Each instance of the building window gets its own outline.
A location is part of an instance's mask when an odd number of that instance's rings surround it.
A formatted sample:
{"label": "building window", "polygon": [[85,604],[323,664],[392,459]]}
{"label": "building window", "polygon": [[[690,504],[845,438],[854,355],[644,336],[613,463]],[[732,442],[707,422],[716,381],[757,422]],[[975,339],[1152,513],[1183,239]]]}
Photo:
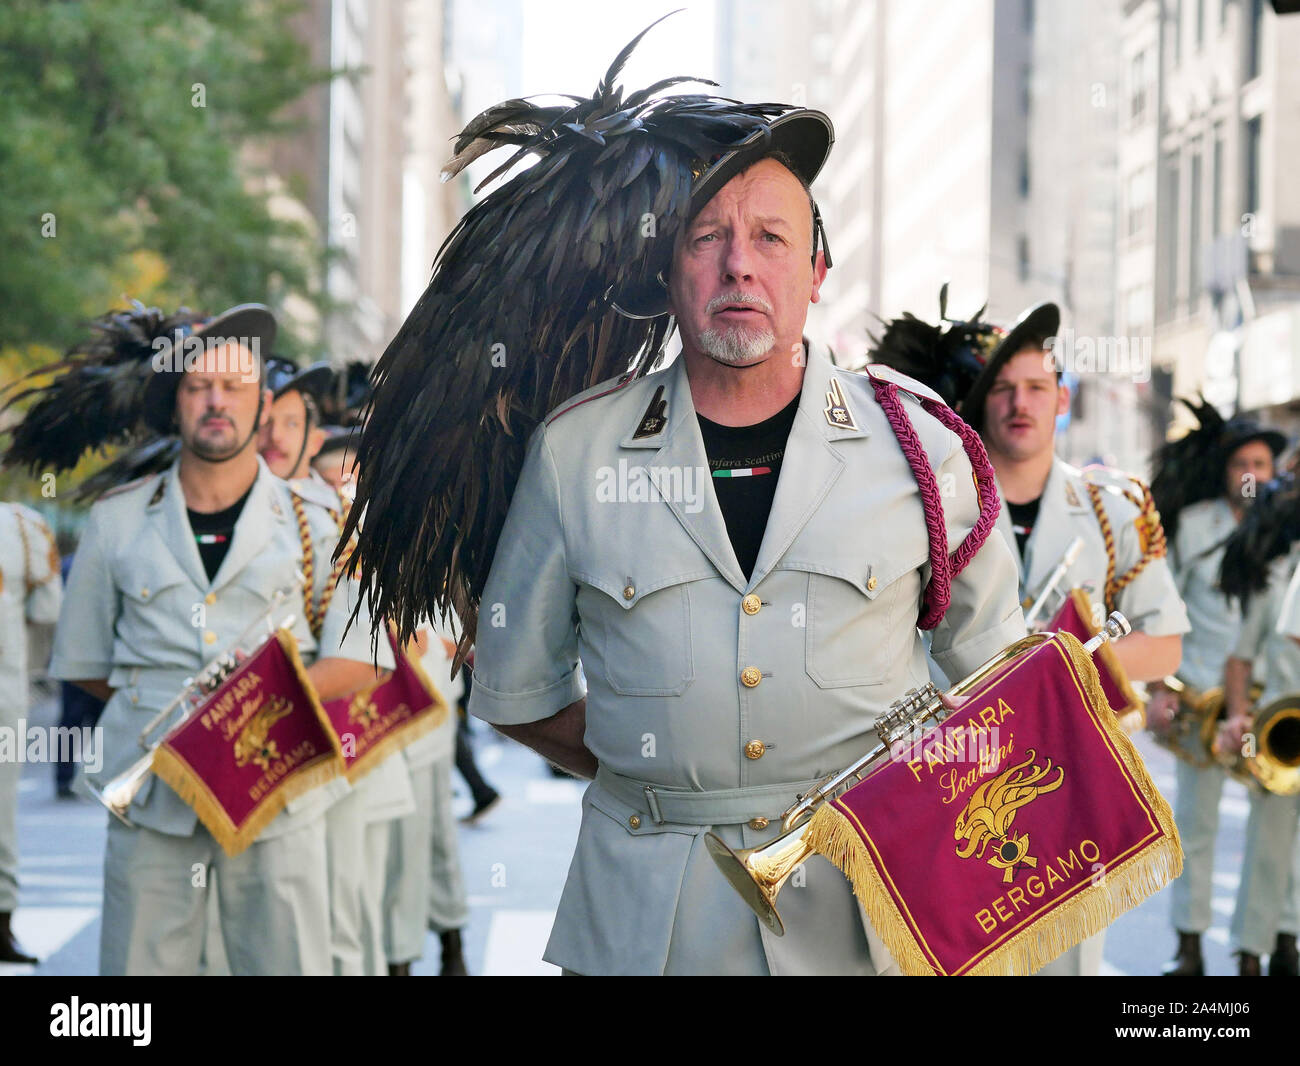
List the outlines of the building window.
{"label": "building window", "polygon": [[1171,42],[1173,63],[1175,67],[1181,64],[1182,56],[1182,35],[1183,7],[1182,0],[1175,0],[1172,10],[1172,24],[1171,28],[1172,38]]}
{"label": "building window", "polygon": [[1149,228],[1152,202],[1151,170],[1148,166],[1130,176],[1126,185],[1125,220],[1125,236],[1130,239],[1135,239],[1144,235]]}
{"label": "building window", "polygon": [[1134,56],[1129,67],[1130,123],[1133,127],[1144,122],[1147,103],[1147,76],[1146,69],[1148,52],[1144,51]]}
{"label": "building window", "polygon": [[1260,207],[1260,190],[1262,135],[1262,116],[1256,116],[1245,124],[1245,140],[1244,153],[1246,170],[1243,206],[1243,212],[1253,215],[1258,214]]}
{"label": "building window", "polygon": [[1188,284],[1188,302],[1190,308],[1195,309],[1199,302],[1201,281],[1201,258],[1202,254],[1201,241],[1201,203],[1202,161],[1200,143],[1196,142],[1191,147],[1189,182],[1189,226],[1188,251],[1189,261]]}
{"label": "building window", "polygon": [[1030,167],[1028,151],[1023,149],[1020,156],[1019,189],[1021,197],[1028,197],[1030,190]]}
{"label": "building window", "polygon": [[1035,0],[1024,0],[1024,6],[1023,10],[1024,18],[1024,29],[1027,33],[1032,31],[1034,27],[1035,17]]}
{"label": "building window", "polygon": [[1250,19],[1248,47],[1247,81],[1254,78],[1261,74],[1262,62],[1262,40],[1264,17],[1265,0],[1245,0],[1249,5],[1249,15]]}
{"label": "building window", "polygon": [[1204,45],[1205,15],[1205,6],[1206,0],[1195,0],[1196,5],[1195,20],[1196,31],[1195,40],[1196,46],[1198,50],[1202,49]]}
{"label": "building window", "polygon": [[1171,315],[1177,304],[1180,259],[1179,254],[1179,227],[1181,220],[1179,197],[1180,171],[1177,155],[1168,157],[1165,169],[1165,186],[1167,193],[1164,199],[1164,209],[1161,227],[1167,248],[1167,253],[1163,258],[1166,272],[1161,287],[1162,305],[1167,315]]}
{"label": "building window", "polygon": [[1017,266],[1018,280],[1022,283],[1028,282],[1029,276],[1029,244],[1027,235],[1021,234],[1017,239]]}
{"label": "building window", "polygon": [[1225,153],[1224,135],[1222,123],[1215,126],[1214,138],[1211,213],[1211,232],[1213,237],[1218,238],[1223,233],[1223,202],[1224,176],[1223,172]]}

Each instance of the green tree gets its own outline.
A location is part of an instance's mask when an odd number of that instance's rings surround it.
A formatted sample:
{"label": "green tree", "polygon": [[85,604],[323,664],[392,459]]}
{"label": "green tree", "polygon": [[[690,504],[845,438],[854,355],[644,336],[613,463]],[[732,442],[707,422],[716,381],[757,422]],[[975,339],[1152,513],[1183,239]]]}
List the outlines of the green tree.
{"label": "green tree", "polygon": [[7,0],[0,8],[0,351],[10,350],[0,376],[28,360],[14,357],[14,350],[37,344],[59,351],[79,335],[87,318],[121,302],[124,291],[151,304],[213,309],[256,298],[280,307],[288,297],[304,298],[321,309],[322,243],[302,224],[273,216],[248,150],[292,128],[285,107],[332,75],[312,64],[306,45],[291,32],[291,20],[303,5],[295,0]]}

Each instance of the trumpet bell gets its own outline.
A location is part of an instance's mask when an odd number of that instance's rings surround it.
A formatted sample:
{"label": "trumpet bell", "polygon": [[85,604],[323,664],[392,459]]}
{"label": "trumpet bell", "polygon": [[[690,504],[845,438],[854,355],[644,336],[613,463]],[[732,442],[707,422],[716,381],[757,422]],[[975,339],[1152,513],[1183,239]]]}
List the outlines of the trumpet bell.
{"label": "trumpet bell", "polygon": [[1256,735],[1257,754],[1250,760],[1251,771],[1267,791],[1281,795],[1294,795],[1300,793],[1300,696],[1290,695],[1276,700],[1260,711],[1253,725]]}
{"label": "trumpet bell", "polygon": [[754,913],[775,936],[783,936],[785,931],[783,922],[776,908],[776,899],[782,887],[797,868],[813,854],[813,850],[803,840],[805,825],[783,833],[767,845],[735,851],[713,833],[705,834],[706,846],[717,867]]}
{"label": "trumpet bell", "polygon": [[85,782],[88,789],[120,822],[131,828],[135,827],[128,817],[127,812],[131,804],[140,791],[151,771],[153,753],[151,750],[130,767],[112,778],[101,787],[96,786],[87,776]]}

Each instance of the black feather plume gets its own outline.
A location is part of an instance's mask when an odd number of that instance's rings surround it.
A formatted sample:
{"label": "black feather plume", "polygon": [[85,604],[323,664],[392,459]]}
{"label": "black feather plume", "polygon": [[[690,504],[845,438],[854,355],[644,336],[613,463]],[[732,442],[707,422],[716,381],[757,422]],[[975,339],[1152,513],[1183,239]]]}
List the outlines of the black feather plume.
{"label": "black feather plume", "polygon": [[591,99],[571,98],[572,105],[542,107],[516,99],[488,109],[464,127],[445,175],[455,175],[473,159],[496,148],[514,148],[489,182],[532,155],[538,160],[472,207],[447,238],[437,256],[431,281],[371,374],[374,391],[359,449],[358,495],[342,544],[355,531],[359,547],[352,559],[377,626],[391,620],[405,638],[427,615],[455,610],[465,627],[462,651],[474,637],[477,608],[531,432],[548,412],[579,391],[624,372],[644,374],[654,365],[671,330],[671,318],[632,320],[611,310],[611,296],[629,286],[648,286],[669,259],[676,235],[688,215],[696,163],[712,158],[789,108],[774,104],[749,105],[705,95],[653,96],[646,89],[624,98],[615,82],[635,40],[613,62]]}
{"label": "black feather plume", "polygon": [[[185,308],[170,316],[137,303],[131,309],[111,311],[92,322],[90,337],[72,348],[61,361],[32,372],[9,387],[3,410],[9,411],[25,401],[35,400],[11,430],[11,438],[3,460],[5,464],[59,472],[73,468],[86,452],[134,441],[142,434],[143,394],[152,374],[151,362],[158,338],[168,338],[177,327],[195,318]],[[34,382],[49,377],[43,385]]]}
{"label": "black feather plume", "polygon": [[1183,509],[1192,504],[1221,495],[1224,491],[1220,443],[1226,422],[1217,410],[1202,397],[1196,402],[1182,398],[1177,398],[1197,420],[1197,426],[1179,439],[1162,444],[1153,455],[1150,488],[1168,540],[1172,544],[1177,536],[1179,518]]}
{"label": "black feather plume", "polygon": [[1289,553],[1295,541],[1300,540],[1300,492],[1293,477],[1284,475],[1260,487],[1257,499],[1246,509],[1241,521],[1226,542],[1220,570],[1220,587],[1226,596],[1240,601],[1243,611],[1248,608],[1251,597],[1267,589],[1271,562]]}
{"label": "black feather plume", "polygon": [[179,458],[181,448],[179,437],[153,437],[119,454],[107,465],[80,483],[73,493],[73,499],[82,502],[90,502],[112,489],[136,480],[159,473],[167,469]]}

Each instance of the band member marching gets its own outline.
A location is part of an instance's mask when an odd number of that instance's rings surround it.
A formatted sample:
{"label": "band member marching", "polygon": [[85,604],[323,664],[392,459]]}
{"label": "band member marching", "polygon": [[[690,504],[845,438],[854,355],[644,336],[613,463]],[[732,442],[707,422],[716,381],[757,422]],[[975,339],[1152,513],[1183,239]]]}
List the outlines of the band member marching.
{"label": "band member marching", "polygon": [[[1052,303],[1038,304],[1004,332],[975,316],[971,322],[947,319],[947,286],[940,294],[940,325],[932,325],[909,314],[890,322],[874,349],[872,359],[927,382],[983,437],[1004,507],[997,524],[1017,557],[1022,598],[1041,588],[1078,537],[1083,543],[1066,569],[1061,587],[1086,591],[1097,613],[1119,610],[1129,619],[1134,631],[1114,644],[1114,656],[1128,681],[1153,681],[1177,669],[1188,618],[1163,555],[1163,529],[1139,482],[1124,492],[1115,486],[1130,480],[1112,471],[1101,477],[1066,464],[1054,451],[1056,419],[1069,410],[1069,390],[1062,383],[1050,349],[1060,326],[1060,310]],[[1100,972],[1104,934],[1097,934],[1038,972],[1045,975],[1086,975]]]}
{"label": "band member marching", "polygon": [[[1153,461],[1152,491],[1171,546],[1170,564],[1192,626],[1183,643],[1183,658],[1176,677],[1184,686],[1184,704],[1190,694],[1203,694],[1222,685],[1225,664],[1241,636],[1241,612],[1238,603],[1225,595],[1219,579],[1226,545],[1260,488],[1273,478],[1275,460],[1286,444],[1284,435],[1247,419],[1224,420],[1211,405],[1184,403],[1197,419],[1197,428],[1160,448]],[[1184,869],[1171,891],[1171,919],[1179,940],[1176,955],[1161,971],[1170,976],[1199,976],[1205,973],[1200,938],[1211,926],[1212,873],[1225,769],[1210,759],[1194,762],[1180,757],[1175,764],[1177,791],[1174,810],[1184,849]],[[1152,684],[1148,718],[1153,733],[1167,732],[1179,707],[1179,696],[1162,682]],[[1258,662],[1256,641],[1243,660]]]}
{"label": "band member marching", "polygon": [[[477,652],[471,711],[566,768],[589,779],[578,841],[545,959],[575,973],[871,974],[892,964],[870,939],[845,877],[825,863],[808,863],[784,939],[771,935],[714,867],[703,840],[710,829],[738,849],[774,838],[781,812],[812,777],[859,756],[876,718],[927,674],[917,623],[932,629],[935,658],[962,673],[1024,634],[1010,549],[991,533],[995,500],[971,476],[988,468],[974,435],[968,457],[959,421],[919,382],[875,380],[835,369],[825,348],[801,336],[830,259],[810,189],[832,145],[830,120],[814,110],[615,89],[628,46],[589,101],[543,109],[519,100],[486,111],[462,132],[453,169],[499,145],[542,157],[474,206],[443,249],[431,284],[377,365],[375,402],[360,447],[358,568],[378,614],[412,632],[427,615],[454,610]],[[655,373],[672,314],[682,332],[682,356]],[[949,499],[918,488],[919,468],[958,487]]]}
{"label": "band member marching", "polygon": [[[1251,788],[1243,863],[1231,925],[1231,941],[1241,976],[1261,975],[1261,956],[1268,955],[1269,976],[1295,976],[1300,970],[1296,935],[1300,925],[1300,882],[1296,841],[1300,794],[1300,710],[1286,712],[1280,729],[1264,727],[1259,712],[1277,700],[1300,700],[1300,581],[1300,498],[1290,477],[1278,487],[1268,487],[1246,513],[1224,548],[1219,580],[1225,594],[1242,604],[1243,618],[1235,647],[1224,666],[1223,683],[1227,716],[1218,733],[1217,748],[1231,763],[1237,752],[1250,757],[1235,760],[1258,777],[1262,786]],[[1270,760],[1283,771],[1276,778],[1257,771],[1261,760]],[[1251,676],[1261,679],[1264,688],[1257,702],[1251,698]]]}
{"label": "band member marching", "polygon": [[[164,471],[109,492],[92,509],[71,571],[50,672],[105,698],[103,781],[139,760],[141,731],[210,659],[232,642],[289,586],[301,600],[292,631],[310,683],[322,700],[342,697],[377,679],[368,633],[344,628],[358,602],[354,583],[335,584],[330,558],[340,533],[335,516],[270,473],[256,452],[257,431],[271,402],[260,355],[274,340],[275,318],[261,305],[242,305],[208,320],[183,311],[171,316],[138,306],[133,310],[109,313],[95,323],[95,335],[61,364],[17,429],[8,458],[37,469],[68,470],[86,450],[134,438],[143,430],[179,438],[179,458]],[[208,868],[219,871],[221,927],[233,973],[330,973],[324,810],[339,792],[331,783],[294,798],[246,849],[231,858],[172,787],[150,775],[129,806],[130,826],[110,818],[106,853],[100,969],[103,974],[184,974],[196,972],[203,945]],[[379,646],[379,665],[392,669],[387,647]]]}

